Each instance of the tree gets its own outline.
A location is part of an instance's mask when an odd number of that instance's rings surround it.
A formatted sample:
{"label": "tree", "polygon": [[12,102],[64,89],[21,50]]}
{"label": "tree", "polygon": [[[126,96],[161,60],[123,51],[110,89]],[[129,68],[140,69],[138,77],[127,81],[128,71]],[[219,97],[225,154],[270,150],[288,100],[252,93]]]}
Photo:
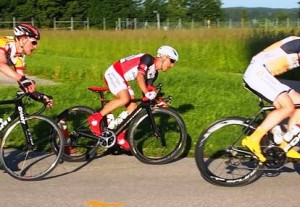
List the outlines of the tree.
{"label": "tree", "polygon": [[299,6],[298,14],[298,18],[300,18],[300,1],[297,2],[297,3]]}
{"label": "tree", "polygon": [[68,1],[65,6],[65,10],[63,14],[63,18],[66,19],[71,19],[69,18],[73,17],[78,20],[85,20],[87,17],[87,5],[85,1]]}
{"label": "tree", "polygon": [[196,21],[203,21],[205,20],[216,21],[222,18],[223,14],[221,8],[221,1],[219,0],[188,0],[187,3],[187,16],[191,19],[195,20]]}
{"label": "tree", "polygon": [[137,16],[138,11],[137,6],[137,1],[131,0],[113,0],[115,1],[107,0],[88,0],[87,3],[87,11],[88,9],[87,15],[90,19],[90,22],[93,24],[101,22],[104,18],[106,19],[106,23],[108,27],[114,27],[118,18],[136,18]]}
{"label": "tree", "polygon": [[159,14],[161,21],[164,21],[166,18],[166,14],[165,10],[166,6],[166,2],[163,0],[145,0],[143,5],[144,9],[144,14],[143,12],[144,20],[146,21],[153,22],[157,21],[157,16],[155,15]]}
{"label": "tree", "polygon": [[166,17],[171,21],[176,21],[180,18],[183,19],[187,18],[186,17],[187,8],[186,10],[187,5],[186,4],[186,0],[169,0],[167,5],[166,8]]}

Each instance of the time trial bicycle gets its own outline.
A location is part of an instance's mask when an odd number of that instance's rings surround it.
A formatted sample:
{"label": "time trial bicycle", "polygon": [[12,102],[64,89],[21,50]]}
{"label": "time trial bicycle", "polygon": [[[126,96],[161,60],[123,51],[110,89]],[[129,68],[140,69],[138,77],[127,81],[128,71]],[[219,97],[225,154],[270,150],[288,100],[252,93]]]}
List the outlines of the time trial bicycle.
{"label": "time trial bicycle", "polygon": [[[268,161],[261,163],[255,155],[249,150],[241,145],[242,139],[252,134],[259,124],[265,117],[267,113],[275,109],[275,107],[268,104],[259,97],[259,103],[260,109],[254,116],[249,118],[245,117],[227,117],[219,120],[213,123],[201,133],[195,148],[195,158],[197,166],[203,178],[207,181],[213,184],[223,186],[239,186],[249,184],[255,181],[265,173],[269,175],[280,173],[285,164],[290,161],[298,161],[286,158],[286,152],[295,146],[299,144],[300,137],[296,136],[292,139],[284,150],[274,143],[272,132],[268,132],[261,141],[261,150]],[[300,103],[295,105],[298,110],[300,107]]]}
{"label": "time trial bicycle", "polygon": [[[171,95],[164,99],[161,91],[162,84],[157,85],[158,94],[155,100],[150,100],[136,99],[131,101],[139,102],[138,107],[114,129],[108,129],[108,122],[106,117],[102,118],[101,127],[102,135],[98,137],[91,132],[87,120],[89,116],[96,111],[86,106],[75,106],[67,109],[57,116],[56,121],[64,133],[65,139],[66,149],[72,149],[64,153],[64,159],[68,161],[81,161],[91,158],[96,154],[99,156],[105,153],[106,150],[115,146],[117,136],[124,131],[126,132],[126,138],[130,145],[130,151],[137,159],[144,163],[151,164],[162,164],[170,162],[176,159],[184,150],[187,138],[186,128],[184,122],[179,114],[175,110],[168,106],[172,99]],[[105,98],[105,93],[109,91],[107,87],[92,86],[87,89],[99,95],[101,105],[101,109],[109,100]]]}
{"label": "time trial bicycle", "polygon": [[[2,138],[0,152],[0,161],[3,169],[11,176],[19,180],[37,180],[42,178],[51,172],[58,164],[62,156],[64,148],[64,139],[61,130],[53,120],[40,114],[45,110],[48,103],[44,100],[51,99],[53,97],[37,92],[29,93],[17,92],[16,98],[9,100],[4,100],[0,101],[0,105],[14,105],[14,112],[11,114],[4,117],[0,127],[0,131]],[[43,103],[42,107],[36,112],[31,115],[27,113],[23,99],[28,96],[35,100]],[[59,142],[59,146],[55,144]]]}

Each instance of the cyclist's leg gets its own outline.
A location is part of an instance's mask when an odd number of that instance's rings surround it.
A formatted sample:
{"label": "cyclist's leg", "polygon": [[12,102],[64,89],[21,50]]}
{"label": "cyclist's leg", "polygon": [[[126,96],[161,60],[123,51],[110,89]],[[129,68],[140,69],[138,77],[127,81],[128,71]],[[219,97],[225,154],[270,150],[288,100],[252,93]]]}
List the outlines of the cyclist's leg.
{"label": "cyclist's leg", "polygon": [[289,87],[279,82],[264,66],[259,63],[254,62],[248,67],[244,76],[244,80],[252,91],[254,91],[256,94],[270,102],[272,102],[277,109],[271,112],[270,112],[262,123],[253,134],[247,137],[243,140],[242,144],[247,147],[263,162],[266,160],[261,151],[260,146],[260,141],[265,134],[283,120],[291,115],[294,110],[294,106],[292,101],[287,92],[287,91],[291,91]]}
{"label": "cyclist's leg", "polygon": [[101,135],[101,131],[100,126],[101,121],[104,116],[118,108],[125,105],[130,101],[130,97],[129,93],[127,89],[127,84],[123,77],[117,72],[113,66],[111,66],[106,70],[105,75],[105,80],[111,93],[115,95],[115,99],[112,100],[107,103],[100,111],[95,113],[88,118],[88,122],[90,123],[90,130],[98,136]]}
{"label": "cyclist's leg", "polygon": [[[293,126],[297,124],[300,124],[300,109],[296,109],[292,115],[290,117],[288,124],[288,129],[289,131],[292,127]],[[290,90],[290,92],[288,93],[292,100],[294,104],[300,104],[300,93],[299,93],[294,90]]]}
{"label": "cyclist's leg", "polygon": [[[123,149],[127,151],[131,150],[130,149],[130,146],[127,140],[126,135],[126,130],[123,131],[117,135],[117,144]],[[134,102],[129,102],[126,106],[126,111],[130,114],[137,108],[137,104]],[[130,95],[131,99],[135,99],[134,92],[131,87],[132,86],[128,86],[127,88]]]}
{"label": "cyclist's leg", "polygon": [[[292,129],[291,128],[297,124],[300,124],[300,109],[296,109],[292,114],[289,119],[288,123],[288,127],[287,129],[288,131]],[[294,90],[292,90],[288,93],[292,100],[294,104],[300,103],[300,93],[299,93]],[[291,149],[286,153],[287,157],[291,158],[295,158],[299,159],[300,157],[300,153],[298,153],[295,149]],[[280,146],[283,150],[287,144],[285,141],[283,141]]]}
{"label": "cyclist's leg", "polygon": [[118,108],[124,106],[130,102],[131,96],[130,98],[130,93],[128,89],[128,84],[125,80],[116,70],[112,65],[111,67],[109,67],[105,73],[105,80],[111,93],[115,96],[115,98],[107,103],[101,110],[100,113],[104,116]]}

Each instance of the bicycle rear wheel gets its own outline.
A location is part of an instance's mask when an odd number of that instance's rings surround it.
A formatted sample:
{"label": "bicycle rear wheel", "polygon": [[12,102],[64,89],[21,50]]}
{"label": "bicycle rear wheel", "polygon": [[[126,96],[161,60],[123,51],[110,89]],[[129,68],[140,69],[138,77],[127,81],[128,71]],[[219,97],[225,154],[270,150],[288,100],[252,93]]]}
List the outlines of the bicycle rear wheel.
{"label": "bicycle rear wheel", "polygon": [[[25,121],[28,125],[28,131],[31,135],[32,140],[30,140],[32,144],[29,144],[24,136],[24,132],[20,121],[15,121],[6,131],[3,138],[0,151],[0,157],[2,165],[5,171],[13,177],[19,180],[37,180],[42,178],[52,171],[57,165],[61,159],[64,143],[63,137],[61,131],[54,121],[41,115],[33,115],[25,118]],[[53,141],[55,140],[60,143],[60,147],[53,151]]]}
{"label": "bicycle rear wheel", "polygon": [[214,123],[205,130],[200,136],[196,145],[195,156],[197,166],[203,178],[207,181],[213,184],[223,186],[239,186],[251,183],[260,177],[264,173],[259,162],[251,152],[241,146],[241,142],[244,137],[249,135],[256,129],[256,125],[249,125],[246,118],[236,117],[228,117]]}
{"label": "bicycle rear wheel", "polygon": [[98,146],[98,138],[93,137],[92,133],[89,128],[89,124],[88,124],[87,120],[90,115],[94,113],[94,110],[88,107],[82,106],[75,106],[65,110],[57,116],[56,121],[60,127],[64,135],[65,139],[65,148],[63,158],[67,161],[84,161],[91,158],[96,154],[102,154],[107,150]]}
{"label": "bicycle rear wheel", "polygon": [[185,125],[182,119],[177,112],[169,108],[155,108],[152,112],[154,118],[155,124],[159,132],[159,136],[155,136],[154,131],[151,126],[150,120],[146,111],[143,112],[136,117],[131,123],[128,130],[128,139],[131,146],[131,150],[134,156],[142,162],[148,164],[164,164],[172,161],[179,157],[183,151],[186,144],[187,137]]}

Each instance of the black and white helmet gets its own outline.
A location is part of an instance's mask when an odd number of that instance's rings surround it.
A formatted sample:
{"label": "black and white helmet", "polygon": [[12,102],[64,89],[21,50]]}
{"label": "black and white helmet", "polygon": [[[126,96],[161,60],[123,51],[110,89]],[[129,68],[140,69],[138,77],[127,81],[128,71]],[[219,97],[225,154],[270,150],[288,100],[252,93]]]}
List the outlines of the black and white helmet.
{"label": "black and white helmet", "polygon": [[14,33],[16,37],[22,36],[26,36],[35,38],[37,40],[41,39],[40,38],[40,34],[38,29],[37,29],[33,26],[29,24],[22,23],[18,25],[14,28]]}
{"label": "black and white helmet", "polygon": [[178,52],[173,48],[169,46],[161,46],[157,51],[158,56],[165,55],[169,57],[171,59],[177,62],[179,58]]}

